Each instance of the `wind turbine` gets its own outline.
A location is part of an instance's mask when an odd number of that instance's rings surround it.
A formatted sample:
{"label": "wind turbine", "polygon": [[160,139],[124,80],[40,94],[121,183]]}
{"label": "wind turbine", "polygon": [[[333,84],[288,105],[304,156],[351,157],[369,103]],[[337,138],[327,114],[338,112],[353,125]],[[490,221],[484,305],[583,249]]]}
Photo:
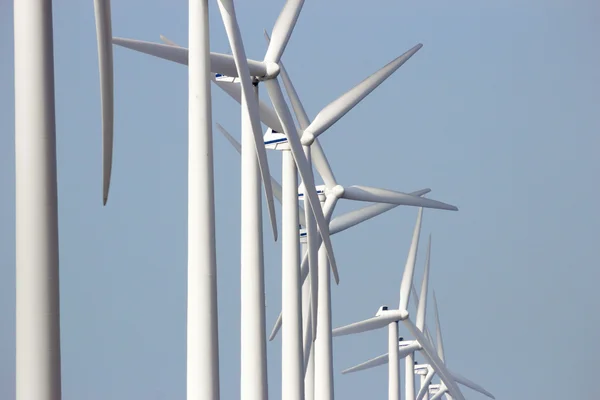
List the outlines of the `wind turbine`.
{"label": "wind turbine", "polygon": [[[424,364],[406,371],[407,387],[407,400],[411,400],[415,399],[414,386],[414,375],[417,370],[421,376],[421,386],[416,398],[418,400],[424,399],[428,394],[428,389],[436,371],[435,368],[428,364]],[[429,248],[428,251],[428,260],[426,263],[426,269],[424,273],[420,299],[415,295],[418,304],[417,319],[417,325],[424,324],[429,270]],[[412,355],[415,351],[422,351],[423,349],[420,342],[414,340],[408,341],[400,342],[400,354],[399,358],[406,357],[406,366],[407,368],[414,363],[414,359]],[[389,355],[395,353],[391,350],[387,353],[374,358],[368,361],[343,371],[343,374],[367,369],[387,363],[389,359]],[[479,392],[493,399],[495,397],[479,385],[455,372],[448,370],[450,376],[455,382]],[[437,301],[434,294],[434,304],[436,317],[437,343],[437,354],[440,360],[444,361],[444,353],[438,314],[437,311]],[[442,392],[448,393],[448,387],[443,381],[440,387]],[[346,334],[350,332],[334,331],[334,336]],[[431,338],[427,342],[432,343]],[[410,349],[408,353],[406,351]]]}
{"label": "wind turbine", "polygon": [[[14,2],[15,128],[16,225],[16,399],[61,399],[61,387],[59,278],[56,143],[52,5],[51,0],[23,0]],[[112,52],[110,47],[111,29],[110,0],[94,0],[101,87],[103,146],[103,200],[107,198],[113,130]]]}
{"label": "wind turbine", "polygon": [[[387,325],[397,325],[397,321],[402,321],[415,339],[416,344],[429,362],[436,370],[451,392],[459,400],[464,400],[464,397],[447,369],[423,333],[424,321],[424,312],[425,306],[423,296],[419,304],[416,324],[409,319],[408,304],[413,279],[421,225],[423,209],[420,208],[418,215],[409,252],[400,287],[400,302],[398,310],[381,309],[375,317],[335,329],[332,335],[339,336],[363,332],[381,328]],[[411,400],[414,395],[414,371],[413,366],[414,362],[410,354],[406,357],[407,391],[407,400]],[[428,262],[426,265],[426,272],[421,289],[427,291]],[[390,352],[390,356],[394,358],[389,364],[397,364],[397,352],[395,348]],[[392,326],[389,330],[391,335],[399,336]],[[391,379],[395,379],[397,368],[393,367]],[[412,378],[412,386],[410,381]]]}
{"label": "wind turbine", "polygon": [[[403,342],[402,340],[398,345],[398,326],[397,322],[401,313],[399,310],[391,310],[386,306],[382,306],[376,314],[376,318],[387,318],[388,332],[388,353],[377,358],[383,363],[389,360],[389,385],[388,396],[390,400],[399,400],[399,367],[398,360],[405,357],[406,365],[406,396],[407,400],[414,400],[414,362],[413,353],[421,347],[419,343],[415,341]],[[422,295],[417,307],[416,327],[422,332],[424,329],[426,300],[426,296],[423,296],[423,290],[426,294],[430,265],[431,237],[428,246],[422,288]],[[379,328],[384,326],[386,320],[378,321],[370,320],[359,322],[346,327],[334,329],[333,336],[341,336],[347,334],[356,333]],[[360,365],[360,368],[354,368],[344,371],[344,373],[365,369],[365,363]],[[422,216],[422,208],[419,212],[417,225],[419,229]],[[416,245],[413,235],[413,245],[411,245],[411,254],[414,245],[416,255],[416,246],[418,246],[418,233]],[[407,263],[416,261],[416,257],[412,259],[410,255]],[[401,295],[400,300],[401,308],[403,299]],[[400,345],[400,352],[397,350]]]}

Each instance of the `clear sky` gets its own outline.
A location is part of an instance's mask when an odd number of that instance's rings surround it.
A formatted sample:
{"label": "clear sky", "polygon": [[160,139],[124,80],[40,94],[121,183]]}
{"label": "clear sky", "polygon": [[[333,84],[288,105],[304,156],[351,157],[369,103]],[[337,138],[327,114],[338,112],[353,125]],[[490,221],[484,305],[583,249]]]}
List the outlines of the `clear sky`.
{"label": "clear sky", "polygon": [[[594,361],[600,358],[599,278],[598,213],[600,70],[599,28],[600,8],[594,1],[377,1],[365,4],[338,0],[327,2],[307,1],[283,59],[310,116],[371,73],[420,41],[424,48],[321,138],[339,183],[377,186],[406,191],[432,187],[430,197],[458,205],[460,212],[425,211],[422,240],[433,234],[431,285],[438,295],[448,366],[491,390],[500,399],[600,398]],[[185,395],[185,357],[187,166],[187,67],[115,47],[115,148],[112,186],[107,207],[102,208],[100,106],[93,2],[54,1],[57,130],[60,234],[62,375],[64,399],[183,399]],[[400,279],[417,210],[404,206],[335,237],[333,241],[342,280],[333,290],[333,325],[338,326],[371,316],[381,304],[397,305]],[[15,289],[14,196],[14,92],[12,2],[1,0],[0,5],[0,237],[0,399],[14,398]],[[216,131],[214,140],[219,292],[219,319],[222,399],[239,397],[239,265],[240,167],[238,155]],[[113,1],[113,35],[157,42],[161,33],[181,45],[187,45],[187,2],[183,1]],[[341,370],[387,351],[386,329],[334,340],[335,391],[338,399],[387,397],[387,369],[383,367],[351,375],[340,375]],[[271,29],[284,1],[236,1],[248,56],[261,60],[265,50],[262,28]],[[281,251],[265,228],[265,255],[268,332],[281,309]],[[213,117],[239,138],[240,107],[213,85]],[[270,397],[281,398],[281,338],[268,345]],[[230,51],[215,1],[211,3],[212,51]],[[280,177],[280,157],[270,154],[273,174]],[[362,206],[341,200],[337,213]],[[421,246],[417,278],[420,283],[425,245]],[[480,400],[480,395],[465,389],[467,397]]]}

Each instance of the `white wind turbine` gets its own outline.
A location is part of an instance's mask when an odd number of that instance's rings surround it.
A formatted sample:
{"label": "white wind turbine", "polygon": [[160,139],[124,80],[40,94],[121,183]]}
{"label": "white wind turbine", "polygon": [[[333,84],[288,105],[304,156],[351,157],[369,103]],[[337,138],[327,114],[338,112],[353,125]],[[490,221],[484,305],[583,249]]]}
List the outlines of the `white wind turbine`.
{"label": "white wind turbine", "polygon": [[[419,370],[421,384],[419,392],[416,397],[417,400],[425,399],[428,394],[428,389],[436,371],[435,368],[428,364],[423,364],[413,368],[408,367],[414,364],[414,359],[413,355],[415,351],[421,351],[422,347],[418,341],[401,341],[400,342],[399,358],[406,357],[406,393],[407,400],[415,399],[414,380],[414,373]],[[425,272],[423,278],[420,299],[413,290],[413,294],[418,304],[417,319],[417,326],[424,326],[429,271],[430,249],[428,249],[428,253]],[[395,353],[390,350],[389,352],[353,367],[343,371],[344,374],[372,368],[387,363],[389,359],[389,354]],[[455,382],[479,392],[493,399],[495,397],[479,385],[455,372],[448,370],[450,375]],[[436,318],[437,348],[437,353],[440,360],[444,361],[444,354],[438,315],[437,310],[437,301],[434,294],[434,309]],[[446,384],[442,382],[441,386],[444,393],[449,393]],[[425,330],[427,336],[429,336],[428,330]],[[432,343],[430,336],[427,340]],[[337,336],[338,331],[333,334]]]}
{"label": "white wind turbine", "polygon": [[[393,203],[397,205],[418,205],[431,206],[437,203],[428,199],[417,199],[413,196],[381,189],[356,186],[345,188],[337,185],[329,164],[317,139],[312,146],[305,146],[304,150],[307,155],[311,154],[310,150],[313,146],[315,164],[322,175],[328,177],[324,180],[331,183],[329,197],[342,197],[357,200]],[[375,73],[348,92],[330,104],[321,111],[313,123],[324,114],[341,113],[331,118],[334,123],[371,92],[414,54],[420,48],[420,44],[390,63]],[[281,133],[281,126],[274,111],[260,101],[259,110],[261,119],[270,129],[264,138],[273,137],[272,141],[264,140],[267,147],[278,149],[287,149],[287,136]],[[279,62],[280,74],[290,98],[298,120],[303,127],[318,129],[311,124],[281,61]],[[309,232],[308,236],[314,238],[309,243],[308,259],[316,263],[316,251],[319,245],[314,229],[314,224],[310,210],[310,204],[305,197],[301,196],[304,200],[305,206],[305,213],[301,212],[299,216]],[[228,77],[213,75],[213,82],[233,98],[239,102],[241,101],[241,92],[238,84],[230,82]],[[316,287],[316,268],[310,268],[312,287]],[[332,264],[332,271],[337,283],[338,279],[337,268]],[[311,294],[316,311],[316,293],[313,289]],[[438,202],[437,205],[447,209],[456,209]],[[313,312],[313,322],[311,326],[316,327],[316,312]],[[317,192],[321,195],[326,192],[317,187]],[[335,202],[328,211],[333,212]],[[385,206],[386,210],[394,207]],[[303,268],[308,265],[303,262]],[[270,146],[272,142],[277,144]],[[279,325],[282,319],[278,319]],[[268,36],[265,32],[268,41]]]}
{"label": "white wind turbine", "polygon": [[[464,400],[464,397],[451,375],[423,333],[424,319],[425,299],[420,299],[416,325],[409,319],[408,304],[413,279],[423,211],[420,208],[418,215],[409,252],[400,287],[400,302],[398,310],[391,310],[381,307],[375,317],[335,329],[332,335],[339,336],[363,332],[381,328],[387,325],[389,326],[389,336],[394,338],[394,348],[391,350],[391,339],[389,339],[390,346],[391,366],[391,381],[398,381],[398,353],[395,346],[398,337],[397,322],[402,321],[416,340],[410,347],[415,347],[406,358],[406,365],[407,383],[406,381],[407,400],[411,400],[414,396],[414,374],[412,352],[416,350],[422,351],[427,360],[436,370],[455,398]],[[426,262],[426,274],[423,281],[422,290],[427,288],[428,266]],[[399,387],[396,382],[389,386]]]}
{"label": "white wind turbine", "polygon": [[[386,317],[386,313],[392,320],[387,323],[389,328],[388,341],[388,353],[376,359],[383,363],[388,360],[389,370],[389,375],[388,398],[391,400],[398,400],[400,391],[399,378],[399,359],[405,358],[405,367],[406,380],[405,387],[407,400],[414,400],[414,351],[420,349],[420,344],[415,341],[401,341],[398,344],[398,328],[396,315],[399,311],[390,311],[387,306],[381,306],[376,315],[376,318]],[[417,307],[416,326],[422,333],[424,331],[426,300],[426,296],[423,295],[427,289],[430,266],[431,237],[430,236],[427,252],[422,287],[422,295]],[[382,321],[379,325],[373,324],[369,327],[363,322],[373,322],[368,320],[345,327],[338,328],[333,331],[333,336],[340,336],[353,333],[357,333],[382,327]],[[345,371],[344,373],[352,372],[366,368],[365,363]],[[419,212],[417,225],[420,226],[420,221],[422,217],[422,208]],[[409,260],[407,263],[416,261],[416,255],[413,259],[409,254]],[[402,295],[400,301],[402,304]]]}
{"label": "white wind turbine", "polygon": [[[398,205],[401,204],[410,204],[415,202],[415,199],[407,196],[411,196],[414,194],[407,195],[403,193],[381,190],[383,189],[373,189],[380,191],[368,200],[378,200],[375,196],[379,193],[381,201],[394,202]],[[241,101],[241,91],[235,81],[231,81],[228,77],[215,74],[212,81],[232,97],[238,101]],[[261,102],[259,104],[260,118],[269,126],[281,129],[275,113],[267,106]],[[286,357],[284,354],[284,365],[292,365],[296,366],[293,372],[294,376],[298,376],[297,371],[302,369],[302,364],[300,363],[298,358],[290,357]],[[386,72],[387,76],[392,73],[387,71],[380,72],[378,76],[370,80],[370,86],[365,89],[363,84],[363,90],[372,91],[377,85],[383,81],[382,74]],[[312,219],[312,213],[308,213],[309,207],[305,208],[307,213],[306,217],[303,212],[299,216],[301,220],[307,221],[305,224],[310,226],[310,222]],[[286,88],[289,88],[290,83],[285,74],[285,71],[281,65],[281,72],[282,78],[286,84]],[[280,141],[278,147],[281,148],[281,145],[285,146],[284,149],[288,149],[286,136],[282,134],[283,137]],[[294,260],[298,259],[293,255],[295,251],[288,251],[283,254],[292,255],[288,261]],[[287,296],[296,298],[296,294],[286,289],[284,292]],[[441,203],[437,202],[437,205],[446,208],[454,209],[454,207],[445,205]],[[292,351],[296,352],[297,347],[294,343],[298,343],[297,339],[292,342],[293,344]],[[286,385],[283,385],[283,390],[285,390],[289,393],[297,389],[290,389],[288,390]],[[284,271],[294,271],[295,267],[288,268],[284,266]],[[333,271],[337,279],[337,268],[332,264]],[[396,205],[390,207],[387,203],[384,207],[385,211],[392,208]],[[430,204],[435,204],[433,201],[426,199],[424,200]],[[289,224],[288,228],[290,232],[287,236],[291,236],[291,224]],[[298,219],[294,217],[288,219],[288,221],[295,221]],[[351,91],[349,94],[356,97],[356,93]],[[374,84],[372,80],[379,80],[379,82]],[[310,205],[306,201],[306,197],[304,197],[305,203],[308,206]],[[316,300],[311,303],[316,305]],[[361,99],[355,99],[356,103]],[[303,266],[307,266],[307,264],[303,262]],[[291,192],[289,198],[292,199]],[[283,209],[288,209],[285,205]],[[315,287],[317,285],[311,285],[311,287]],[[322,153],[319,146],[318,150]],[[365,97],[362,94],[360,98]],[[295,223],[293,228],[296,229]],[[289,340],[284,342],[290,343]],[[295,287],[295,283],[291,285]],[[282,322],[280,318],[278,322]],[[316,324],[312,324],[313,328]],[[347,108],[344,113],[348,111]],[[313,312],[312,315],[317,314]],[[299,315],[295,313],[292,315]],[[325,166],[329,169],[328,165]],[[396,68],[400,66],[400,63]],[[305,147],[305,153],[307,148]],[[287,247],[284,243],[284,247]],[[314,277],[312,280],[314,283]],[[313,298],[315,293],[313,292]],[[339,98],[337,102],[339,103]]]}
{"label": "white wind turbine", "polygon": [[[15,136],[16,216],[16,393],[17,399],[61,399],[60,324],[56,146],[52,4],[51,0],[22,0],[14,2]],[[113,134],[113,98],[110,0],[94,0],[99,60],[103,142],[103,200],[107,197]]]}
{"label": "white wind turbine", "polygon": [[[408,368],[413,364],[413,352],[421,347],[415,341],[409,340],[405,340],[400,336],[398,343],[398,360],[405,359],[405,367]],[[343,374],[360,371],[378,366],[383,365],[389,362],[389,352],[368,361],[342,371]],[[425,365],[417,366],[415,361],[414,371],[408,370],[406,374],[408,398],[414,398],[414,376],[417,372],[421,373],[424,367],[431,369],[430,365]],[[388,390],[393,398],[396,391],[392,388],[400,387],[400,379],[396,385],[395,380],[390,380]],[[415,300],[418,310],[419,298],[413,284],[411,290],[411,294]],[[395,376],[396,369],[393,364],[389,366],[391,373],[389,376]],[[432,342],[428,328],[425,328],[425,335],[431,344]],[[392,334],[388,338],[388,347],[393,349],[391,342]],[[380,308],[380,311],[385,311]]]}

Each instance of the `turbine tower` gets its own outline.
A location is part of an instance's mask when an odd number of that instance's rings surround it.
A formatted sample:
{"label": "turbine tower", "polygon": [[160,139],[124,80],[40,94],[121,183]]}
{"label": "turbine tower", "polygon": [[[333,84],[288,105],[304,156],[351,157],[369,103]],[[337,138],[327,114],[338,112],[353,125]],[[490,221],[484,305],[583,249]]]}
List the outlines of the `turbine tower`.
{"label": "turbine tower", "polygon": [[57,185],[53,43],[52,4],[51,0],[14,0],[15,129],[16,223],[16,400],[59,400],[61,396],[61,373],[58,236]]}
{"label": "turbine tower", "polygon": [[186,391],[188,400],[218,400],[220,396],[219,379],[219,355],[215,226],[213,147],[212,138],[212,112],[210,82],[210,56],[208,0],[189,0],[189,27],[188,112],[188,243],[187,310],[187,346]]}

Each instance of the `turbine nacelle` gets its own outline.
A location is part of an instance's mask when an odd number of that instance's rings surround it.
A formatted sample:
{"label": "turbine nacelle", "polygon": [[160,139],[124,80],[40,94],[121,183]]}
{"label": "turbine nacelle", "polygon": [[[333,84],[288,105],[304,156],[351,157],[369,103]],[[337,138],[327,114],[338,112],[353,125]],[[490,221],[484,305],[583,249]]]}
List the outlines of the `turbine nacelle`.
{"label": "turbine nacelle", "polygon": [[389,314],[390,311],[388,306],[386,305],[382,305],[378,310],[375,315],[377,317],[383,316]]}
{"label": "turbine nacelle", "polygon": [[290,150],[287,138],[285,134],[274,130],[269,127],[263,137],[264,143],[266,148],[271,150],[288,151]]}
{"label": "turbine nacelle", "polygon": [[305,244],[307,243],[307,230],[300,225],[299,233],[300,243]]}
{"label": "turbine nacelle", "polygon": [[440,390],[441,386],[441,384],[430,384],[428,388],[429,389],[429,393],[430,395],[435,394]]}
{"label": "turbine nacelle", "polygon": [[228,76],[223,74],[217,73],[215,75],[215,81],[220,82],[239,83],[240,83],[240,81],[239,77]]}
{"label": "turbine nacelle", "polygon": [[399,348],[405,347],[413,344],[417,342],[413,340],[403,340],[402,336],[400,339],[399,337]]}
{"label": "turbine nacelle", "polygon": [[414,369],[415,373],[415,374],[422,375],[427,375],[427,372],[428,374],[430,368],[431,368],[429,364],[417,364]]}
{"label": "turbine nacelle", "polygon": [[377,311],[375,315],[376,318],[380,318],[384,319],[389,320],[390,323],[396,321],[400,321],[408,317],[408,313],[405,310],[391,309],[386,305],[382,305]]}
{"label": "turbine nacelle", "polygon": [[[326,200],[326,189],[325,185],[316,185],[315,188],[320,201],[323,202]],[[298,198],[301,200],[305,199],[304,198],[305,190],[304,183],[303,183],[299,186],[298,193]]]}

